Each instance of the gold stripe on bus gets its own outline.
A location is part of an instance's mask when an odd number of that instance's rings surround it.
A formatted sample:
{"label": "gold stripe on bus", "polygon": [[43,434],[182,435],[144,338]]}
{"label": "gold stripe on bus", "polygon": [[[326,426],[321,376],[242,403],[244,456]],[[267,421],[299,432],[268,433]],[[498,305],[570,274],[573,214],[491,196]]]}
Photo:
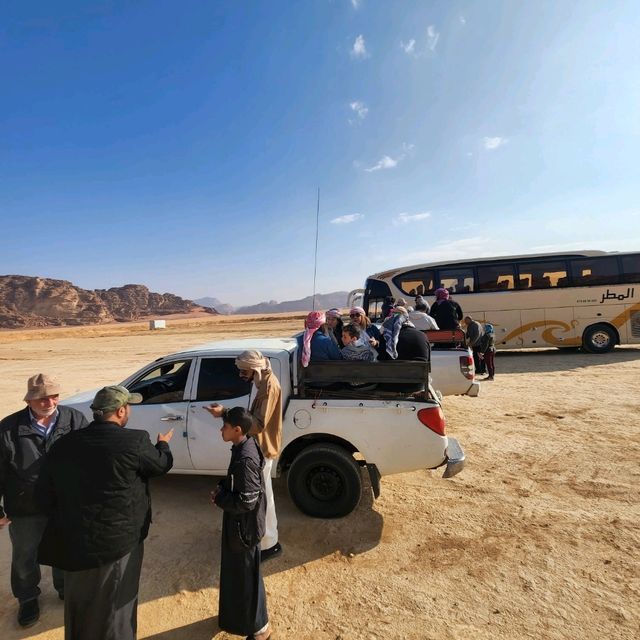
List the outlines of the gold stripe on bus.
{"label": "gold stripe on bus", "polygon": [[630,320],[630,317],[632,313],[640,311],[640,303],[636,303],[628,308],[609,322],[618,328],[619,328],[623,325]]}
{"label": "gold stripe on bus", "polygon": [[[577,336],[563,339],[559,337],[554,336],[553,332],[559,328],[564,333],[571,332],[578,324],[578,320],[573,320],[569,323],[556,320],[539,320],[523,325],[510,333],[500,341],[505,343],[518,337],[530,330],[541,327],[547,327],[542,333],[542,337],[546,342],[555,346],[580,346],[582,343],[582,336]],[[635,312],[640,312],[640,302],[631,306],[608,322],[619,329],[630,320],[631,314]],[[494,326],[500,326],[496,322]]]}

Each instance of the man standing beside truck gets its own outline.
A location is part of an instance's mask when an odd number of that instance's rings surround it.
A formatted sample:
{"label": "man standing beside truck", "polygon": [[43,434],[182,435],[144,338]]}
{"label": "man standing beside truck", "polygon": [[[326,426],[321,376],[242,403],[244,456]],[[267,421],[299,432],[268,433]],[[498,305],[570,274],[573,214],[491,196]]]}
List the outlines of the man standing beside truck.
{"label": "man standing beside truck", "polygon": [[[4,508],[0,504],[0,531],[7,525],[12,545],[11,584],[13,594],[19,602],[18,623],[21,627],[28,627],[36,623],[40,616],[39,603],[41,572],[37,558],[38,546],[45,531],[47,517],[35,499],[35,489],[46,457],[53,444],[72,432],[86,427],[88,423],[82,413],[76,409],[58,405],[61,388],[57,380],[46,374],[40,373],[28,378],[25,408],[4,418],[0,423],[0,499],[4,499]],[[59,595],[60,599],[64,599],[64,578],[62,569],[53,567],[53,584]]]}
{"label": "man standing beside truck", "polygon": [[[278,539],[277,518],[273,493],[271,475],[273,464],[280,452],[282,436],[282,394],[280,384],[272,370],[269,360],[256,350],[248,350],[241,353],[235,361],[240,377],[244,380],[254,382],[249,405],[253,423],[250,434],[256,437],[265,459],[263,470],[267,502],[265,534],[261,541],[261,561],[277,556],[283,551]],[[222,417],[225,409],[223,405],[216,403],[204,408],[217,418]]]}

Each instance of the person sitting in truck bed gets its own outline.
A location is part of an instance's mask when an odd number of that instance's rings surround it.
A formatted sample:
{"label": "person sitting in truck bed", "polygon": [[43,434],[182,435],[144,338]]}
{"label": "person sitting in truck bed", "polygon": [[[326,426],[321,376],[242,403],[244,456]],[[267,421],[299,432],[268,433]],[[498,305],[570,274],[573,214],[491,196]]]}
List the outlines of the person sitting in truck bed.
{"label": "person sitting in truck bed", "polygon": [[[385,351],[379,355],[379,360],[405,360],[429,362],[430,355],[429,343],[424,333],[415,328],[409,319],[407,310],[403,307],[395,307],[391,315],[383,324],[383,338],[385,342]],[[424,383],[406,384],[385,383],[377,386],[381,390],[408,393],[414,393],[423,391],[425,387]]]}
{"label": "person sitting in truck bed", "polygon": [[349,316],[351,322],[360,326],[362,333],[362,340],[368,343],[380,353],[382,349],[382,343],[383,339],[380,330],[371,321],[366,315],[365,310],[361,307],[353,307],[350,311]]}
{"label": "person sitting in truck bed", "polygon": [[326,316],[324,312],[318,311],[311,311],[305,320],[305,330],[303,334],[297,338],[302,367],[307,367],[310,362],[333,360],[341,360],[342,356],[340,351],[335,343],[329,338],[326,322]]}
{"label": "person sitting in truck bed", "polygon": [[341,349],[341,353],[344,360],[373,361],[377,355],[374,349],[367,343],[366,345],[361,339],[361,330],[358,324],[348,324],[343,329],[342,340],[345,346]]}
{"label": "person sitting in truck bed", "polygon": [[414,324],[415,328],[421,331],[430,330],[438,330],[439,328],[437,322],[428,314],[429,308],[422,298],[421,301],[417,302],[414,311],[409,312],[409,319]]}
{"label": "person sitting in truck bed", "polygon": [[407,310],[403,307],[395,307],[392,314],[383,324],[383,337],[385,341],[385,352],[378,355],[380,360],[411,360],[428,362],[430,356],[428,340],[424,334],[416,328],[410,320]]}
{"label": "person sitting in truck bed", "polygon": [[328,333],[329,336],[338,347],[341,350],[344,346],[342,340],[342,336],[344,324],[341,315],[340,310],[336,308],[331,308],[326,313],[326,317]]}

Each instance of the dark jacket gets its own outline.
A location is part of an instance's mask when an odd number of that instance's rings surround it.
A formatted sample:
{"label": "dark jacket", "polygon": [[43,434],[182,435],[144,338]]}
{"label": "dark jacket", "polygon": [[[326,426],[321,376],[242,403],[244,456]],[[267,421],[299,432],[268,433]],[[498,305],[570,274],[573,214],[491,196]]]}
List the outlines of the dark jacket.
{"label": "dark jacket", "polygon": [[254,437],[250,437],[232,448],[231,459],[226,478],[220,482],[214,503],[224,510],[223,521],[223,542],[233,552],[243,552],[258,544],[265,533],[266,503],[265,488],[263,473],[264,457]]}
{"label": "dark jacket", "polygon": [[151,503],[148,485],[148,478],[164,474],[172,468],[173,460],[168,444],[162,441],[153,446],[146,431],[123,428],[112,422],[94,422],[85,429],[73,433],[61,440],[50,450],[38,487],[38,497],[46,506],[50,516],[49,525],[40,546],[39,562],[70,571],[94,568],[116,560],[127,554],[146,538],[151,520]]}
{"label": "dark jacket", "polygon": [[[404,325],[400,330],[398,336],[398,341],[396,346],[397,354],[397,360],[408,360],[429,362],[430,358],[429,343],[424,333],[412,326]],[[379,355],[379,360],[390,360],[391,358],[386,350]]]}
{"label": "dark jacket", "polygon": [[435,302],[430,308],[429,315],[435,319],[441,331],[442,330],[454,330],[459,328],[462,317],[462,311],[459,305],[455,302],[451,300],[446,300],[439,303]]}
{"label": "dark jacket", "polygon": [[86,427],[88,423],[82,412],[72,408],[60,405],[57,408],[59,413],[56,425],[50,436],[46,438],[31,426],[28,407],[6,417],[0,423],[0,500],[4,497],[4,509],[0,505],[0,516],[25,516],[42,514],[42,510],[34,499],[34,488],[39,476],[43,460],[54,443],[72,431]]}
{"label": "dark jacket", "polygon": [[484,334],[484,330],[482,326],[479,322],[475,321],[471,321],[466,329],[466,341],[467,345],[473,348],[479,348],[479,344]]}

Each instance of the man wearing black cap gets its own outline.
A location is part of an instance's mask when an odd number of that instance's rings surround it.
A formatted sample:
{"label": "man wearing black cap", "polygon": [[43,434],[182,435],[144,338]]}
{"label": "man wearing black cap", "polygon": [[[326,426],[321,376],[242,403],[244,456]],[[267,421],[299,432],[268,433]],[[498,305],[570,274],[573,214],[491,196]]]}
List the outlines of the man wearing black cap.
{"label": "man wearing black cap", "polygon": [[[74,430],[83,429],[88,422],[79,410],[58,405],[61,388],[56,379],[44,373],[38,373],[27,380],[26,407],[6,417],[0,423],[0,500],[4,499],[4,508],[0,503],[0,531],[8,525],[12,548],[11,579],[12,593],[19,601],[18,622],[21,627],[28,627],[36,623],[39,618],[39,602],[41,573],[37,558],[38,547],[47,523],[47,517],[34,498],[34,490],[45,458],[54,443]],[[59,595],[60,599],[64,598],[63,571],[53,567],[53,584]]]}
{"label": "man wearing black cap", "polygon": [[110,386],[99,390],[91,405],[94,421],[85,429],[73,433],[52,447],[39,485],[39,494],[50,513],[49,526],[41,544],[39,558],[42,564],[52,564],[65,570],[65,640],[134,640],[136,636],[138,591],[143,554],[143,542],[148,533],[151,515],[148,478],[168,473],[174,463],[168,443],[174,433],[158,434],[157,445],[153,446],[146,431],[125,429],[131,410],[129,405],[141,403],[143,397],[120,386]]}

